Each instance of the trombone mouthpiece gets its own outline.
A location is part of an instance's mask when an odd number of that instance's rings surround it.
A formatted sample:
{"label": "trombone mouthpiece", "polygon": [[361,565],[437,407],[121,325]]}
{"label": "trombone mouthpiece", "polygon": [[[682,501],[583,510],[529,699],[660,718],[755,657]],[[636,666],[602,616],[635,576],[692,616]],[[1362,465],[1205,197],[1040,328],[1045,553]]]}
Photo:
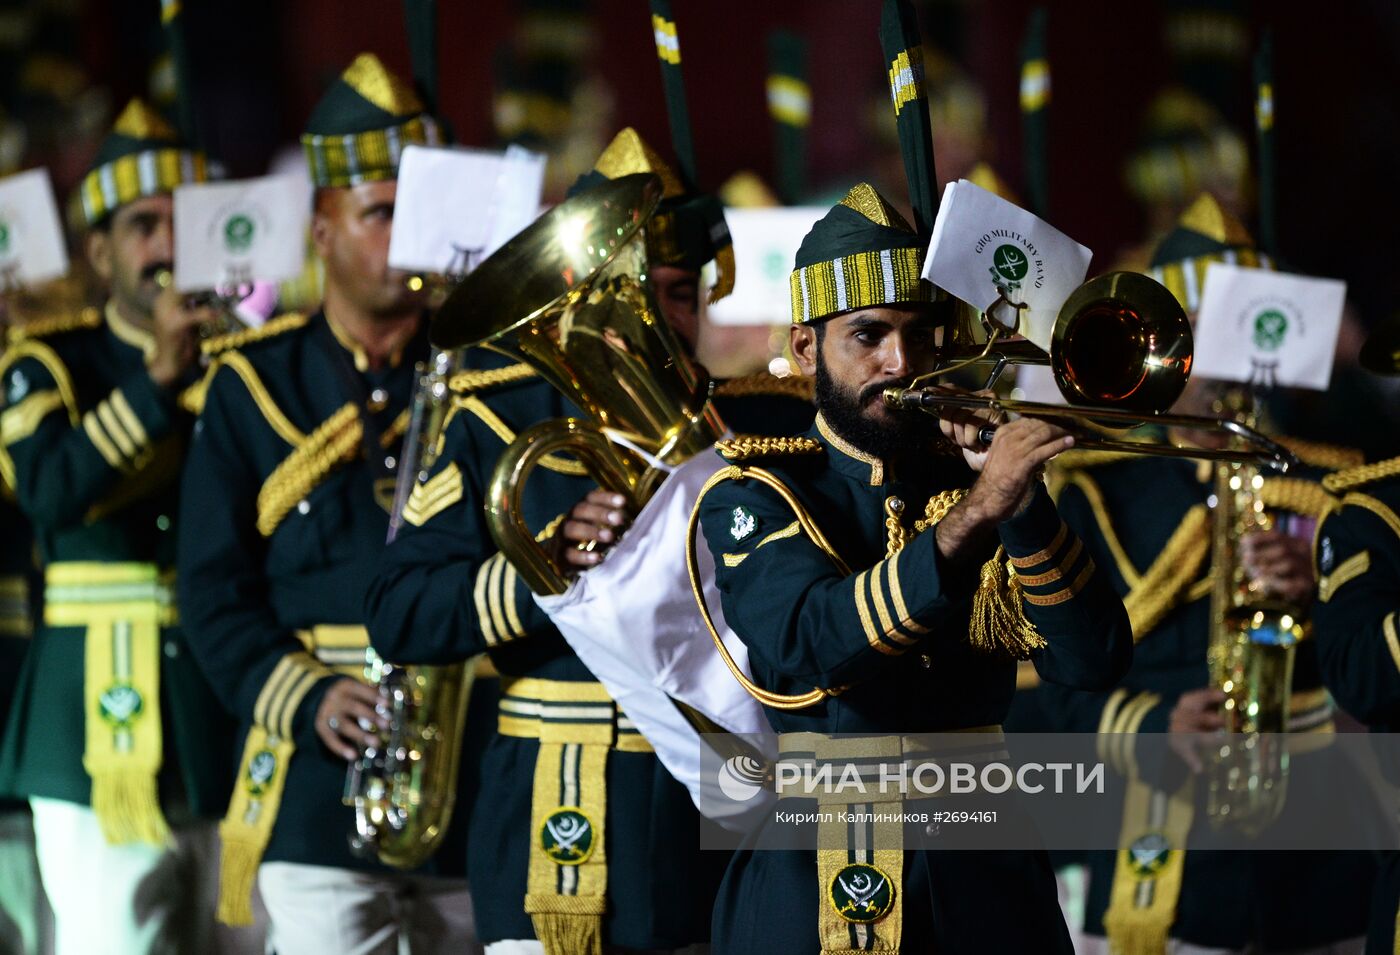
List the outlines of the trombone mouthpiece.
{"label": "trombone mouthpiece", "polygon": [[921,409],[924,405],[922,389],[896,388],[886,388],[882,395],[885,403],[888,407],[905,410]]}

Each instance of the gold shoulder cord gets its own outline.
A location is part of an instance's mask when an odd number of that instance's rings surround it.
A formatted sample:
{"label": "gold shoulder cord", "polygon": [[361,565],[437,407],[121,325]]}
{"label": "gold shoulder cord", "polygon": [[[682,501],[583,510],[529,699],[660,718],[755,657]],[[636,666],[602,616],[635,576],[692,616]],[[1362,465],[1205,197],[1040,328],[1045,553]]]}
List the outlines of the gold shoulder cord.
{"label": "gold shoulder cord", "polygon": [[1400,457],[1394,457],[1386,460],[1341,471],[1328,475],[1322,480],[1322,486],[1327,490],[1334,493],[1345,491],[1372,482],[1400,474]]}
{"label": "gold shoulder cord", "polygon": [[790,695],[778,694],[761,688],[738,667],[719,634],[705,601],[696,554],[700,509],[703,501],[710,491],[724,481],[753,479],[775,491],[794,512],[803,531],[833,562],[844,577],[852,572],[812,520],[805,508],[779,478],[767,470],[756,467],[747,468],[731,465],[713,474],[702,487],[693,506],[687,530],[687,568],[693,592],[702,617],[720,655],[730,672],[746,691],[762,704],[776,709],[787,710],[805,709],[823,701],[826,697],[838,695],[844,688],[814,689],[804,694]]}

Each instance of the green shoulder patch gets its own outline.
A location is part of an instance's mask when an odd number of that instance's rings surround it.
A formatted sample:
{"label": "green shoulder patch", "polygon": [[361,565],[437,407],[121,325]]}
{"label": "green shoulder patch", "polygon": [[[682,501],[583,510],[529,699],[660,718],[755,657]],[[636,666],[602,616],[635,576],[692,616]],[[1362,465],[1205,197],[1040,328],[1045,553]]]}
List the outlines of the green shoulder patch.
{"label": "green shoulder patch", "polygon": [[717,442],[715,447],[719,454],[728,460],[735,462],[770,456],[819,454],[824,451],[823,445],[816,439],[804,436],[788,437],[772,437],[753,435],[739,435],[732,438]]}
{"label": "green shoulder patch", "polygon": [[742,542],[755,534],[759,527],[758,518],[747,508],[741,505],[732,509],[732,524],[730,528],[730,535],[736,543]]}
{"label": "green shoulder patch", "polygon": [[595,847],[596,828],[591,819],[577,807],[560,807],[547,816],[540,830],[541,848],[552,861],[562,865],[580,865],[590,857]]}
{"label": "green shoulder patch", "polygon": [[835,874],[829,886],[829,900],[836,914],[845,921],[860,924],[869,924],[884,918],[893,907],[896,889],[892,881],[884,871],[872,865],[861,863],[853,863],[844,867]]}

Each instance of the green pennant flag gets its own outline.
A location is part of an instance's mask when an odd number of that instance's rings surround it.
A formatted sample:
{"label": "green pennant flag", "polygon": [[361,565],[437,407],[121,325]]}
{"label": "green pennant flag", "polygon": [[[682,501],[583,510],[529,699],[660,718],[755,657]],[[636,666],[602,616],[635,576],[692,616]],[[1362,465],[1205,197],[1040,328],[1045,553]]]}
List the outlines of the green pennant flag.
{"label": "green pennant flag", "polygon": [[926,240],[931,236],[939,201],[931,132],[931,121],[925,87],[923,53],[916,15],[908,0],[884,0],[880,29],[880,37],[888,72],[892,101],[917,233]]}
{"label": "green pennant flag", "polygon": [[428,113],[438,115],[438,97],[437,0],[404,0],[404,10],[414,86]]}
{"label": "green pennant flag", "polygon": [[1032,10],[1021,50],[1020,99],[1022,117],[1024,178],[1031,211],[1042,218],[1049,216],[1048,194],[1049,183],[1048,146],[1048,121],[1051,92],[1051,78],[1048,66],[1047,27],[1047,9],[1042,6]]}
{"label": "green pennant flag", "polygon": [[1266,29],[1254,58],[1255,112],[1259,170],[1258,175],[1259,238],[1261,250],[1277,258],[1278,254],[1275,213],[1274,103],[1272,51],[1273,43],[1271,30]]}
{"label": "green pennant flag", "polygon": [[688,191],[698,189],[698,177],[690,123],[681,67],[681,54],[676,25],[670,0],[650,0],[652,26],[661,71],[673,146],[683,182]]}
{"label": "green pennant flag", "polygon": [[775,180],[781,200],[790,205],[799,203],[806,194],[806,140],[811,111],[811,98],[806,69],[806,41],[789,30],[773,30],[768,37],[768,52],[769,64],[766,88],[768,110],[774,124],[776,176]]}
{"label": "green pennant flag", "polygon": [[184,28],[183,6],[181,0],[161,0],[161,22],[171,57],[175,79],[175,117],[176,126],[182,140],[195,149],[203,149],[204,143],[199,134],[197,115],[194,105],[194,90],[191,63]]}

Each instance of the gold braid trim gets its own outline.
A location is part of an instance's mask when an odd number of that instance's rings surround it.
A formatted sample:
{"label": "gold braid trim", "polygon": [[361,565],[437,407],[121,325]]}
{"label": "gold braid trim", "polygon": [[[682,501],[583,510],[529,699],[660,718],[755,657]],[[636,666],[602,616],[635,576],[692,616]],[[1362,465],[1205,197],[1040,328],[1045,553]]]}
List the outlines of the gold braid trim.
{"label": "gold braid trim", "polygon": [[452,392],[460,394],[484,390],[501,385],[514,383],[536,376],[535,370],[527,364],[521,363],[500,368],[480,370],[467,370],[456,373],[449,380],[449,387]]}
{"label": "gold braid trim", "polygon": [[1205,504],[1197,504],[1190,508],[1154,562],[1130,589],[1123,602],[1129,616],[1135,642],[1146,636],[1181,599],[1195,580],[1208,556],[1210,548],[1209,513]]}
{"label": "gold braid trim", "polygon": [[1337,445],[1303,440],[1290,437],[1281,437],[1274,439],[1296,455],[1300,460],[1309,465],[1334,470],[1358,467],[1364,463],[1364,454],[1360,450]]}
{"label": "gold braid trim", "polygon": [[1322,517],[1339,505],[1339,501],[1319,484],[1308,480],[1295,478],[1265,477],[1259,496],[1267,508],[1280,509],[1299,514]]}
{"label": "gold braid trim", "polygon": [[353,460],[357,456],[363,435],[363,427],[358,406],[351,401],[340,408],[301,441],[265,480],[259,492],[257,502],[258,511],[257,528],[264,537],[270,537],[287,513],[329,475],[336,468]]}
{"label": "gold braid trim", "polygon": [[1344,491],[1400,474],[1400,457],[1393,458],[1340,471],[1325,477],[1322,483],[1323,488],[1334,493]]}
{"label": "gold braid trim", "polygon": [[805,437],[770,437],[754,435],[738,435],[733,438],[716,442],[715,447],[719,454],[728,460],[738,462],[766,456],[813,454],[823,453],[824,447],[817,439]]}
{"label": "gold braid trim", "polygon": [[810,402],[814,400],[815,389],[814,378],[808,376],[794,375],[779,377],[765,371],[751,375],[727,380],[718,384],[714,392],[716,397],[780,396],[797,398]]}
{"label": "gold braid trim", "polygon": [[260,326],[248,328],[210,338],[201,343],[201,351],[204,355],[211,356],[233,349],[242,347],[250,343],[279,335],[306,325],[309,319],[307,315],[300,313],[288,313],[268,320]]}
{"label": "gold braid trim", "polygon": [[15,326],[9,329],[9,341],[14,342],[37,339],[76,330],[99,328],[103,323],[102,314],[97,308],[87,307],[76,313],[65,313],[46,318],[29,321]]}

